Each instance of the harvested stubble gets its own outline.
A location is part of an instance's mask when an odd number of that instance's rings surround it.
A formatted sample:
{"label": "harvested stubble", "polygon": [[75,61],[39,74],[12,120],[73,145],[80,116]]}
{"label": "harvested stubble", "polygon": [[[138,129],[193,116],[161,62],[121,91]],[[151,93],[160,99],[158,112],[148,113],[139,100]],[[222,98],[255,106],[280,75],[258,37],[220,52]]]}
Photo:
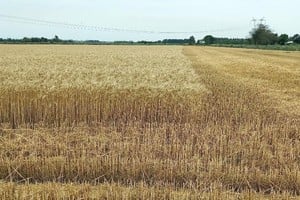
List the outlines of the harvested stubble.
{"label": "harvested stubble", "polygon": [[[254,80],[243,82],[241,71],[250,64],[242,59],[234,61],[242,53],[234,50],[223,53],[224,49],[196,48],[185,48],[183,53],[191,59],[193,66],[181,53],[181,47],[47,47],[10,47],[7,54],[15,48],[24,53],[24,48],[30,48],[34,59],[40,56],[50,64],[56,60],[47,61],[51,56],[44,53],[55,49],[61,57],[62,63],[67,64],[67,58],[91,71],[85,77],[86,85],[67,87],[53,81],[47,86],[48,80],[40,87],[27,85],[25,80],[23,89],[2,78],[2,86],[7,90],[2,90],[1,107],[2,130],[0,144],[0,178],[6,181],[19,182],[55,182],[101,184],[98,195],[106,195],[108,190],[102,183],[109,184],[111,195],[124,195],[124,199],[130,199],[130,195],[145,194],[144,199],[159,197],[153,194],[162,194],[165,199],[195,199],[203,197],[220,199],[229,190],[243,193],[230,198],[260,199],[265,197],[255,192],[272,194],[279,193],[290,193],[276,198],[288,198],[290,195],[300,195],[300,159],[299,116],[297,111],[287,112],[282,109],[291,107],[285,102],[278,102],[278,96],[257,85]],[[84,55],[91,55],[98,60],[100,69],[118,66],[113,62],[103,65],[102,56],[111,57],[118,63],[118,58],[122,57],[120,63],[135,63],[133,69],[126,67],[127,73],[120,77],[115,76],[122,68],[107,72],[106,77],[115,72],[114,78],[104,79],[107,83],[92,86],[88,83],[96,73],[92,73],[92,59],[83,59]],[[12,186],[18,190],[38,191],[48,185]],[[278,93],[290,86],[286,76],[284,80],[278,78]],[[261,60],[272,65],[278,60],[266,54]],[[140,71],[149,70],[145,75],[147,83],[143,85],[141,77],[134,78]],[[68,64],[69,72],[80,80],[81,74],[72,70],[76,65]],[[264,73],[263,80],[274,80],[272,74]],[[293,65],[284,56],[283,63],[287,63],[287,67],[298,67]],[[116,189],[114,182],[122,184],[121,189]],[[53,188],[70,186],[52,184]],[[78,191],[85,187],[79,185],[73,190]],[[0,185],[7,192],[7,183]],[[142,182],[143,186],[136,189],[135,185]],[[69,83],[77,81],[70,78]],[[290,102],[294,105],[294,100],[295,96]],[[240,71],[235,67],[240,65]],[[252,79],[258,79],[254,74]],[[51,84],[56,86],[51,90]],[[30,77],[32,81],[38,79]],[[37,48],[41,53],[35,52]],[[297,77],[298,71],[294,70]]]}
{"label": "harvested stubble", "polygon": [[0,196],[2,200],[11,199],[36,199],[41,200],[68,199],[72,200],[83,199],[127,200],[133,199],[137,199],[158,200],[156,199],[166,200],[170,199],[175,200],[180,200],[184,199],[195,200],[202,199],[200,200],[223,199],[229,200],[244,199],[259,200],[263,199],[276,200],[288,200],[297,199],[287,194],[280,194],[264,195],[253,192],[236,193],[228,191],[224,191],[216,189],[212,192],[200,192],[193,190],[189,190],[177,189],[170,186],[168,187],[149,187],[142,183],[138,183],[129,187],[125,187],[118,184],[110,184],[106,183],[96,186],[88,184],[59,184],[55,183],[37,184],[26,184],[4,183],[0,183],[0,187],[4,188],[4,190],[0,192]]}

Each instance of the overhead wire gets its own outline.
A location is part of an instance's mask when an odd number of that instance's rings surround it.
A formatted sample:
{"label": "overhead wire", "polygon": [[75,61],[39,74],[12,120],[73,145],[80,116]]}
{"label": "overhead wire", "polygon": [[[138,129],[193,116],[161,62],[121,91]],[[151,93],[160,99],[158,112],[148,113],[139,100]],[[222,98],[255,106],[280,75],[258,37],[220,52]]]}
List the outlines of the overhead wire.
{"label": "overhead wire", "polygon": [[24,17],[7,15],[3,14],[0,14],[0,20],[8,21],[18,23],[26,24],[41,25],[45,25],[51,27],[61,27],[73,29],[78,29],[91,31],[110,32],[129,32],[134,33],[155,34],[195,34],[206,33],[223,32],[234,31],[238,29],[238,28],[216,29],[209,30],[195,31],[162,31],[144,30],[128,29],[122,28],[108,27],[89,25],[78,24],[72,23],[60,22],[37,19],[36,19]]}

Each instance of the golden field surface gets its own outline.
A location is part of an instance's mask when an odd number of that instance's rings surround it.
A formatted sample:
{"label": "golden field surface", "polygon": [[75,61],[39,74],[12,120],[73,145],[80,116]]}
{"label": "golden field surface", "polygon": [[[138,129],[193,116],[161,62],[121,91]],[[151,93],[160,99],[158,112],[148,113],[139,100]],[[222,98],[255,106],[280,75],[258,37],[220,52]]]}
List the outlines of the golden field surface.
{"label": "golden field surface", "polygon": [[47,45],[0,45],[0,199],[297,199],[300,194],[300,52],[291,52],[184,46],[70,46]]}

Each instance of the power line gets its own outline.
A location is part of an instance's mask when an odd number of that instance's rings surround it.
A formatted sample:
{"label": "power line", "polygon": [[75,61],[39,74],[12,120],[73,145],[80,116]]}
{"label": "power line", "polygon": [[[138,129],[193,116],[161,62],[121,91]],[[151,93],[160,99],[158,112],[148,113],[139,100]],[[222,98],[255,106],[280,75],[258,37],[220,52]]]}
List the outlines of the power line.
{"label": "power line", "polygon": [[250,21],[253,23],[254,29],[257,25],[256,26],[257,19],[254,18]]}
{"label": "power line", "polygon": [[234,31],[238,29],[236,28],[220,29],[209,30],[197,31],[181,31],[177,32],[175,31],[162,31],[142,30],[128,29],[118,28],[108,27],[96,26],[86,25],[71,23],[59,22],[44,20],[29,18],[25,17],[13,16],[8,15],[0,14],[0,20],[8,21],[12,22],[25,24],[42,25],[53,27],[60,27],[74,29],[78,29],[91,31],[112,32],[128,32],[135,33],[156,34],[193,34],[206,33],[221,32]]}
{"label": "power line", "polygon": [[253,18],[252,18],[251,22],[253,23],[254,27],[255,28],[260,25],[262,25],[260,24],[266,25],[266,21],[265,17],[263,17],[259,19]]}

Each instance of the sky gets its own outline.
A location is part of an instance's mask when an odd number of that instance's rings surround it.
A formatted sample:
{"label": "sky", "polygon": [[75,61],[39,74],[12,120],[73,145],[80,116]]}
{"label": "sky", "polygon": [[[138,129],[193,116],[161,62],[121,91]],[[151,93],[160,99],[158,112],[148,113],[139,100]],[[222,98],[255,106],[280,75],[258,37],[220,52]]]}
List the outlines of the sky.
{"label": "sky", "polygon": [[0,16],[0,38],[46,37],[52,38],[56,35],[63,39],[90,40],[112,41],[117,40],[158,40],[166,38],[187,38],[193,34],[197,39],[201,39],[206,35],[210,34],[217,37],[243,38],[248,37],[250,30],[254,27],[250,19],[264,17],[267,23],[273,31],[279,34],[284,33],[291,35],[296,33],[300,33],[300,0],[287,0],[283,1],[277,0],[199,0],[111,0],[107,1],[101,0],[61,0],[57,1],[49,0],[0,0],[0,15],[4,15],[51,21],[84,25],[114,28],[139,30],[161,32],[189,32],[187,33],[171,33],[167,34],[163,33],[138,33],[119,31],[97,31],[77,29],[54,25],[42,25],[38,23],[20,23],[20,20],[14,20],[5,18]]}

